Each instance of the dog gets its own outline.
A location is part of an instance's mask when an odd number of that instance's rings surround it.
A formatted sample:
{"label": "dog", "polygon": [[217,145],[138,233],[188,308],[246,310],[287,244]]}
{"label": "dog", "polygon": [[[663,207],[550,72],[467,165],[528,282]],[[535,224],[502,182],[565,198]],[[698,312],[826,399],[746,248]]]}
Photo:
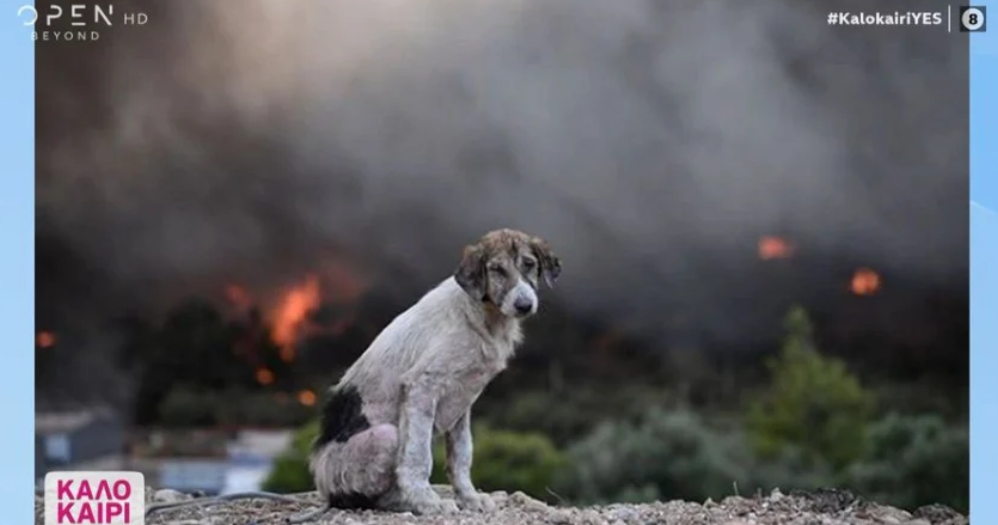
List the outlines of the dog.
{"label": "dog", "polygon": [[[475,244],[465,247],[457,270],[387,325],[329,393],[323,405],[319,435],[313,443],[309,464],[316,488],[331,508],[390,510],[425,515],[462,510],[488,512],[496,507],[486,494],[479,494],[471,479],[472,451],[471,408],[489,382],[503,370],[523,339],[520,322],[536,313],[539,305],[538,290],[541,282],[551,288],[561,272],[561,263],[544,240],[516,230],[504,229],[487,233]],[[432,466],[432,440],[435,433],[445,438],[447,471],[456,499],[442,499],[429,485]]]}

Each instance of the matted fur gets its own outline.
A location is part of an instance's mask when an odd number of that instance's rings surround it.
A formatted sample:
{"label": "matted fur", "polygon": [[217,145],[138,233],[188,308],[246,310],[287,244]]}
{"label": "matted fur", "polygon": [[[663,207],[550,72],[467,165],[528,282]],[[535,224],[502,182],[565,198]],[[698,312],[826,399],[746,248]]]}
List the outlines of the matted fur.
{"label": "matted fur", "polygon": [[[538,311],[538,283],[554,284],[562,266],[545,241],[518,231],[505,229],[488,233],[476,244],[466,247],[457,271],[397,317],[378,336],[330,392],[330,401],[324,414],[323,430],[309,461],[317,489],[338,506],[366,506],[425,514],[454,511],[459,508],[482,511],[492,510],[495,504],[475,490],[470,474],[472,458],[471,407],[489,382],[504,369],[522,339],[521,321]],[[432,465],[432,436],[436,432],[446,437],[447,469],[458,501],[442,500],[429,486]]]}

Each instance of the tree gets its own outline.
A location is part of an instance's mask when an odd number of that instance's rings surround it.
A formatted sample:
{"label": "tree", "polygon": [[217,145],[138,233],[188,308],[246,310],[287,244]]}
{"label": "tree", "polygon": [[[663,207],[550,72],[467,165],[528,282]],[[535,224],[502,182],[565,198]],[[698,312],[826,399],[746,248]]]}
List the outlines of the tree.
{"label": "tree", "polygon": [[810,320],[802,308],[794,307],[785,319],[787,333],[782,352],[779,357],[767,363],[772,375],[772,381],[768,389],[750,405],[747,420],[747,426],[753,446],[760,457],[774,457],[787,448],[798,448],[806,459],[826,462],[839,471],[862,454],[866,428],[873,414],[874,398],[840,360],[824,356],[815,348]]}

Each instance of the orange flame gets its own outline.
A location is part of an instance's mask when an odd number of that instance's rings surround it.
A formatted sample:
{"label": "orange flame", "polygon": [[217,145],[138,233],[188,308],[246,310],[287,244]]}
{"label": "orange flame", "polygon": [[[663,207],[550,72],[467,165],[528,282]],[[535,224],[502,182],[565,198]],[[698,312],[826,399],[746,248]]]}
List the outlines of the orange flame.
{"label": "orange flame", "polygon": [[316,401],[316,394],[310,390],[304,390],[298,393],[298,399],[301,404],[305,406],[313,406]]}
{"label": "orange flame", "polygon": [[852,292],[857,295],[871,295],[877,291],[881,285],[881,279],[879,275],[871,269],[865,268],[861,268],[856,271],[852,278],[850,287]]}
{"label": "orange flame", "polygon": [[57,342],[57,338],[55,334],[51,332],[44,331],[37,333],[36,342],[37,346],[41,348],[50,348],[54,346]]}
{"label": "orange flame", "polygon": [[303,283],[292,288],[283,295],[273,313],[273,331],[272,336],[274,343],[280,347],[280,356],[283,361],[288,362],[293,361],[295,354],[295,345],[299,335],[299,331],[309,313],[319,306],[321,299],[319,279],[314,275],[309,275]]}
{"label": "orange flame", "polygon": [[791,243],[784,239],[776,236],[764,236],[759,239],[758,246],[758,255],[760,259],[765,260],[782,259],[792,257],[794,249]]}
{"label": "orange flame", "polygon": [[264,368],[259,368],[256,372],[255,376],[258,383],[265,386],[272,384],[274,381],[274,376],[273,372],[268,369]]}

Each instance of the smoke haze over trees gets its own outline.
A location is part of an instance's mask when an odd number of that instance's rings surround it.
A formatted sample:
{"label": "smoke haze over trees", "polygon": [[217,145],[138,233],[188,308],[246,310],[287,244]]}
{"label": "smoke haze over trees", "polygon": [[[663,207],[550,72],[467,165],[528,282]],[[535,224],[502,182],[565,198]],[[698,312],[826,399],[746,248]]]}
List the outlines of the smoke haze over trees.
{"label": "smoke haze over trees", "polygon": [[[114,344],[101,323],[122,314],[160,312],[191,294],[217,295],[228,283],[238,282],[266,296],[335,260],[375,287],[394,289],[398,308],[452,271],[462,246],[493,227],[516,227],[544,236],[565,261],[565,274],[553,296],[567,316],[614,327],[654,348],[718,346],[726,351],[775,338],[788,303],[800,300],[823,315],[927,347],[933,356],[967,352],[967,39],[938,28],[849,28],[825,26],[826,7],[786,0],[741,3],[732,1],[474,0],[293,3],[201,0],[179,3],[115,2],[116,10],[139,9],[150,15],[147,26],[107,28],[99,42],[38,46],[38,140],[37,225],[39,326],[58,331],[68,326],[92,332],[79,352],[86,357]],[[859,305],[848,291],[849,276],[862,265],[883,275],[883,296]],[[792,239],[796,255],[788,261],[759,261],[756,242],[767,234]],[[945,9],[936,2],[886,2],[881,11]],[[861,7],[863,2],[837,2],[835,8]]]}

